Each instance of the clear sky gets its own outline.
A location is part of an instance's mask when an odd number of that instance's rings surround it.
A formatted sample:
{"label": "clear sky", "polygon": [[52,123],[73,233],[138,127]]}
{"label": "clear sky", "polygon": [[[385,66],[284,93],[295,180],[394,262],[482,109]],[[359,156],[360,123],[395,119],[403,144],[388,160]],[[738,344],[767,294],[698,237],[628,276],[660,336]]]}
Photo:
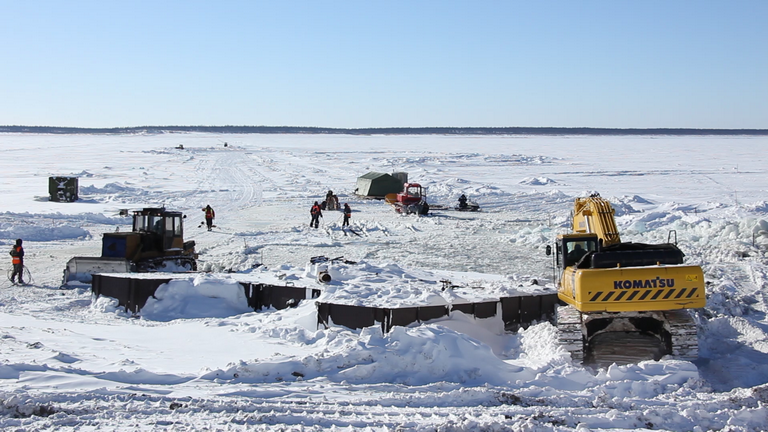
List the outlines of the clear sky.
{"label": "clear sky", "polygon": [[768,0],[521,1],[419,0],[370,1],[144,0],[42,1],[0,0],[0,125],[103,127],[158,125],[245,125],[338,127],[342,128],[443,126],[663,128],[768,128]]}

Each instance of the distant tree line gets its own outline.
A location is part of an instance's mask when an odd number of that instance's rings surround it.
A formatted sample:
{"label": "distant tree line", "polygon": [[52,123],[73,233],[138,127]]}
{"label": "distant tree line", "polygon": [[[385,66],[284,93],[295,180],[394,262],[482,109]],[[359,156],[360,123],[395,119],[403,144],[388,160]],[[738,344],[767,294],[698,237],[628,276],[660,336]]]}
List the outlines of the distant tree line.
{"label": "distant tree line", "polygon": [[283,126],[150,126],[111,128],[89,128],[38,126],[0,126],[0,133],[84,134],[154,134],[188,132],[199,132],[241,134],[336,134],[359,135],[642,135],[696,135],[700,136],[711,135],[726,136],[733,135],[768,136],[768,129],[702,129],[680,128],[654,128],[650,129],[636,128],[600,128],[578,127],[574,128],[556,127],[420,127],[360,128],[334,128]]}

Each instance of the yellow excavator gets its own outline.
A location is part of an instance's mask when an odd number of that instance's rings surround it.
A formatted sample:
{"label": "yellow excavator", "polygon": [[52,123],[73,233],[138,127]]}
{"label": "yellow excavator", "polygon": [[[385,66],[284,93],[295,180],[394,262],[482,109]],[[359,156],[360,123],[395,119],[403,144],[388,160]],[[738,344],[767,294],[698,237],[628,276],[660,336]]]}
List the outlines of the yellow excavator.
{"label": "yellow excavator", "polygon": [[[698,356],[698,342],[696,326],[688,309],[704,307],[706,302],[703,274],[700,266],[684,265],[684,253],[672,241],[673,230],[669,234],[667,243],[659,244],[628,243],[621,242],[614,216],[614,209],[608,201],[595,194],[588,197],[575,199],[571,233],[558,235],[554,255],[555,277],[558,288],[558,297],[566,305],[558,307],[556,318],[560,343],[570,351],[573,360],[587,364],[606,364],[619,359],[658,359],[667,355],[683,360],[695,360]],[[552,255],[551,246],[547,246],[547,254]]]}

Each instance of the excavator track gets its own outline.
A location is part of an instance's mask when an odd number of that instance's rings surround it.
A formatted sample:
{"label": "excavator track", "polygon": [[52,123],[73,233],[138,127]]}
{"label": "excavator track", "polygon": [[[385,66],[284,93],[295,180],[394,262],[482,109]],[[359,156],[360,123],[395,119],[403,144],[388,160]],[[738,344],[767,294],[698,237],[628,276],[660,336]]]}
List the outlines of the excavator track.
{"label": "excavator track", "polygon": [[562,346],[571,354],[572,361],[576,363],[581,363],[584,358],[584,346],[582,328],[582,314],[574,307],[569,304],[564,306],[558,306],[556,313],[556,320],[558,331],[558,343]]}
{"label": "excavator track", "polygon": [[[557,307],[558,342],[570,353],[573,362],[598,367],[606,367],[613,363],[627,364],[645,360],[658,360],[665,356],[680,360],[691,361],[698,359],[698,349],[697,326],[688,310],[677,310],[673,311],[619,314],[611,313],[592,313],[584,315],[571,305]],[[632,328],[628,320],[634,316],[650,316],[658,321],[662,321],[664,332],[655,335]],[[585,344],[586,322],[602,318],[609,318],[619,324],[590,336]]]}
{"label": "excavator track", "polygon": [[681,360],[692,361],[698,359],[698,345],[697,326],[693,318],[688,310],[676,310],[665,312],[666,324],[671,337],[672,353],[672,357]]}

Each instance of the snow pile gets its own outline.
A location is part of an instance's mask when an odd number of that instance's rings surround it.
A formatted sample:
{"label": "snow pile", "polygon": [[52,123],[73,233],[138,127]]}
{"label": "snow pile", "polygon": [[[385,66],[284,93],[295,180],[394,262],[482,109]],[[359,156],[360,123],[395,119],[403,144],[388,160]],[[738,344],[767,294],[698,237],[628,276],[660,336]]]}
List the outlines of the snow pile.
{"label": "snow pile", "polygon": [[524,185],[536,186],[553,185],[557,184],[557,182],[549,178],[545,177],[526,177],[518,183]]}
{"label": "snow pile", "polygon": [[361,384],[387,383],[417,386],[440,382],[450,382],[471,385],[490,383],[501,385],[507,382],[533,379],[535,374],[522,368],[505,363],[495,355],[488,346],[464,335],[440,326],[429,325],[413,328],[396,327],[388,334],[384,335],[376,328],[362,329],[359,334],[331,330],[314,343],[327,346],[321,355],[312,355],[295,359],[279,358],[274,361],[248,363],[242,362],[225,370],[217,370],[201,376],[206,379],[224,379],[252,383],[310,380],[321,377],[328,381]]}
{"label": "snow pile", "polygon": [[29,241],[48,241],[78,239],[89,237],[89,232],[82,228],[71,226],[43,227],[31,225],[27,226],[20,226],[16,225],[4,227],[0,224],[0,238],[5,239],[16,239],[20,238]]}
{"label": "snow pile", "polygon": [[199,318],[212,317],[221,318],[251,312],[243,287],[235,281],[210,278],[204,275],[199,275],[191,281],[183,280],[173,280],[158,287],[153,298],[149,298],[146,304],[141,310],[142,319],[157,321],[167,321],[184,318]]}

